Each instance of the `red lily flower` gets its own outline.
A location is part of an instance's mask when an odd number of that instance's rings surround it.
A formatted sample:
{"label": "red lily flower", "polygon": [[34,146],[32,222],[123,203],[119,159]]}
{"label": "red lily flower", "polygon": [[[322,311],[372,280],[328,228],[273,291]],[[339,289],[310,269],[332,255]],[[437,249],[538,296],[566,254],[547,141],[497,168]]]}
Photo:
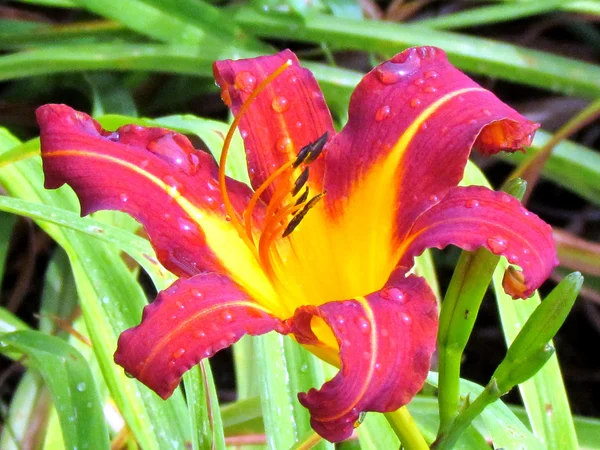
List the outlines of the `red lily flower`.
{"label": "red lily flower", "polygon": [[[538,125],[530,122],[450,65],[441,49],[428,47],[408,49],[368,73],[357,87],[350,104],[348,124],[337,134],[316,81],[290,51],[258,58],[214,63],[214,72],[224,100],[236,114],[245,109],[240,125],[253,189],[226,177],[209,154],[195,150],[184,136],[165,129],[127,125],[110,133],[88,116],[63,105],[46,105],[37,110],[47,188],[70,184],[80,198],[83,215],[103,208],[127,211],[144,225],[162,264],[181,278],[145,308],[141,325],[122,333],[114,360],[165,399],[175,390],[183,373],[199,361],[239,340],[245,334],[258,335],[272,330],[292,335],[316,354],[341,366],[338,375],[318,389],[299,395],[300,402],[310,410],[313,429],[330,441],[341,441],[351,434],[361,411],[392,411],[408,403],[423,385],[435,346],[438,319],[435,297],[424,280],[408,273],[415,257],[427,248],[453,244],[468,250],[485,247],[523,269],[505,285],[514,297],[527,297],[546,279],[557,260],[549,226],[528,211],[513,197],[481,187],[458,187],[472,145],[486,154],[528,146]],[[257,94],[252,104],[244,101]]]}

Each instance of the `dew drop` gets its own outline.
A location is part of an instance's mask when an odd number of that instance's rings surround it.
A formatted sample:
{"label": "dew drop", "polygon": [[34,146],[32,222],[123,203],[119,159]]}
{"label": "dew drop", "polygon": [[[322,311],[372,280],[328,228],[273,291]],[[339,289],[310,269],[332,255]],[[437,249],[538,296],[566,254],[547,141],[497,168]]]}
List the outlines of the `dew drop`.
{"label": "dew drop", "polygon": [[351,346],[351,341],[347,339],[346,339],[342,341],[342,346],[344,346],[346,348]]}
{"label": "dew drop", "polygon": [[394,301],[403,302],[405,301],[405,296],[403,292],[399,289],[394,287],[390,288],[388,288],[381,291],[380,296],[380,297],[386,300],[390,300]]}
{"label": "dew drop", "polygon": [[507,260],[512,264],[517,264],[519,260],[519,258],[518,256],[514,254],[511,254],[507,256]]}
{"label": "dew drop", "polygon": [[427,79],[435,79],[439,77],[439,73],[433,70],[429,71],[426,71],[423,76]]}
{"label": "dew drop", "polygon": [[142,160],[139,164],[140,168],[145,169],[146,169],[149,164],[149,160],[145,159],[146,160]]}
{"label": "dew drop", "polygon": [[247,130],[240,130],[240,134],[243,139],[246,139],[247,138],[249,133],[248,132]]}
{"label": "dew drop", "polygon": [[355,321],[356,324],[363,333],[369,333],[370,331],[370,324],[368,320],[366,318],[362,317],[358,317]]}
{"label": "dew drop", "polygon": [[85,382],[81,382],[77,384],[77,390],[80,392],[84,392],[86,388],[86,384]]}
{"label": "dew drop", "polygon": [[413,83],[415,86],[420,86],[424,84],[425,82],[425,80],[421,78],[418,78],[414,80]]}
{"label": "dew drop", "polygon": [[226,322],[230,322],[234,319],[233,318],[232,314],[228,311],[224,311],[221,315],[221,316]]}
{"label": "dew drop", "polygon": [[121,193],[119,197],[120,199],[123,203],[127,202],[129,198],[127,194],[123,193]]}
{"label": "dew drop", "polygon": [[502,193],[500,197],[502,202],[506,203],[510,203],[512,199],[511,198],[508,194],[506,194]]}
{"label": "dew drop", "polygon": [[405,313],[401,313],[400,316],[402,321],[407,324],[410,324],[411,322],[412,321],[410,316],[409,315]]}
{"label": "dew drop", "polygon": [[277,96],[272,100],[272,104],[271,105],[273,110],[279,113],[283,113],[289,109],[289,104],[288,99],[282,96]]}
{"label": "dew drop", "polygon": [[376,68],[376,74],[381,83],[388,85],[394,84],[398,82],[403,78],[411,75],[418,71],[421,65],[421,61],[415,50],[408,53],[405,62],[397,62],[387,61]]}
{"label": "dew drop", "polygon": [[242,71],[235,74],[234,85],[238,90],[248,93],[250,93],[254,90],[257,81],[255,76],[251,73],[247,71]]}
{"label": "dew drop", "polygon": [[185,353],[186,352],[184,348],[180,348],[174,352],[172,356],[173,359],[178,359],[182,357]]}
{"label": "dew drop", "polygon": [[431,195],[429,199],[432,202],[438,202],[439,200],[438,196],[436,195]]}
{"label": "dew drop", "polygon": [[212,347],[207,347],[205,350],[204,355],[205,353],[205,357],[210,357],[212,355],[213,351]]}
{"label": "dew drop", "polygon": [[185,309],[185,306],[181,301],[177,300],[176,303],[177,308],[182,309],[182,310]]}
{"label": "dew drop", "polygon": [[345,318],[342,316],[337,316],[336,319],[337,323],[341,325],[343,325],[345,322]]}
{"label": "dew drop", "polygon": [[374,368],[377,372],[378,371],[381,369],[381,365],[380,363],[376,363],[374,366]]}
{"label": "dew drop", "polygon": [[197,225],[192,221],[184,217],[179,217],[177,221],[181,230],[189,232],[197,232]]}
{"label": "dew drop", "polygon": [[375,120],[379,122],[384,120],[390,117],[391,113],[390,107],[388,105],[384,105],[377,110],[375,116]]}
{"label": "dew drop", "polygon": [[297,78],[295,75],[293,75],[289,77],[288,80],[289,83],[294,84],[296,83],[298,79]]}
{"label": "dew drop", "polygon": [[522,252],[524,256],[525,255],[529,255],[530,254],[530,250],[528,248],[524,248]]}
{"label": "dew drop", "polygon": [[499,236],[490,237],[487,241],[488,246],[492,253],[496,254],[497,255],[501,254],[507,247],[507,243],[505,239],[503,237]]}
{"label": "dew drop", "polygon": [[428,93],[433,93],[437,92],[437,88],[433,86],[428,86],[423,89],[423,92]]}
{"label": "dew drop", "polygon": [[410,106],[414,108],[419,107],[417,106],[421,105],[421,101],[420,99],[415,97],[416,98],[411,99],[410,102]]}
{"label": "dew drop", "polygon": [[205,332],[201,330],[198,330],[194,333],[197,338],[202,338],[206,337],[206,333]]}
{"label": "dew drop", "polygon": [[203,297],[203,292],[197,289],[192,289],[192,291],[191,291],[193,296],[199,299],[202,299]]}
{"label": "dew drop", "polygon": [[276,147],[277,151],[281,152],[282,153],[288,153],[293,150],[293,146],[292,141],[288,136],[283,136],[277,140]]}
{"label": "dew drop", "polygon": [[167,185],[167,190],[168,194],[172,197],[177,197],[175,196],[181,195],[181,185],[173,176],[169,175],[168,175],[163,178],[164,183]]}
{"label": "dew drop", "polygon": [[492,115],[491,111],[488,109],[483,109],[482,112],[483,115],[488,116],[488,117]]}
{"label": "dew drop", "polygon": [[472,199],[470,199],[465,202],[465,207],[468,208],[474,208],[479,206],[480,204],[478,200]]}

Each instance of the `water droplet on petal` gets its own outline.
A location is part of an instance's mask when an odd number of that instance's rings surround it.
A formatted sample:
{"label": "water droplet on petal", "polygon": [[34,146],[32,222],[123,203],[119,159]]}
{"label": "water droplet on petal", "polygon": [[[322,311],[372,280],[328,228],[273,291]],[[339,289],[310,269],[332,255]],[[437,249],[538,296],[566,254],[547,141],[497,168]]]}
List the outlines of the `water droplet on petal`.
{"label": "water droplet on petal", "polygon": [[500,236],[496,236],[489,238],[487,241],[488,246],[492,253],[496,254],[497,255],[501,254],[507,247],[507,240]]}
{"label": "water droplet on petal", "polygon": [[206,333],[205,332],[201,330],[198,330],[194,333],[197,338],[202,338],[206,337]]}
{"label": "water droplet on petal", "polygon": [[181,230],[190,232],[197,233],[198,229],[197,224],[191,220],[188,219],[184,217],[178,217],[177,221]]}
{"label": "water droplet on petal", "polygon": [[233,320],[233,316],[232,316],[231,312],[227,311],[224,311],[221,315],[221,316],[226,322],[230,322]]}
{"label": "water droplet on petal", "polygon": [[415,97],[416,98],[411,99],[410,102],[410,106],[414,108],[419,107],[417,106],[421,105],[421,101],[420,99]]}
{"label": "water droplet on petal", "polygon": [[178,359],[184,355],[186,351],[184,348],[180,348],[174,352],[172,356],[173,358],[174,359]]}
{"label": "water droplet on petal", "polygon": [[414,80],[413,83],[415,86],[420,86],[424,84],[425,82],[425,80],[421,78],[418,78]]}
{"label": "water droplet on petal", "polygon": [[439,200],[438,196],[436,195],[431,195],[429,199],[432,202],[438,202]]}
{"label": "water droplet on petal", "polygon": [[424,73],[424,77],[427,79],[434,79],[439,77],[439,73],[433,70],[429,70],[431,71],[427,71]]}
{"label": "water droplet on petal", "polygon": [[286,112],[289,108],[289,104],[288,99],[282,96],[276,96],[272,101],[272,106],[273,110],[279,113]]}
{"label": "water droplet on petal", "polygon": [[297,77],[294,75],[293,75],[289,77],[288,80],[289,83],[293,84],[297,82]]}
{"label": "water droplet on petal", "polygon": [[511,254],[507,256],[507,260],[512,264],[517,264],[519,260],[519,258],[518,256],[514,254]]}
{"label": "water droplet on petal", "polygon": [[[196,152],[196,151],[185,136],[170,132],[148,143],[146,147],[149,151],[158,156],[165,161],[173,165],[182,170],[189,175],[193,175],[197,172],[198,166],[190,163],[189,155]],[[198,156],[196,157],[199,161]]]}
{"label": "water droplet on petal", "polygon": [[251,73],[247,71],[242,71],[235,74],[234,86],[239,90],[247,93],[251,93],[254,89],[257,81],[255,76]]}
{"label": "water droplet on petal", "polygon": [[395,62],[389,61],[385,62],[376,68],[376,74],[381,83],[388,85],[394,84],[398,82],[403,78],[411,75],[418,71],[421,65],[421,61],[415,51],[409,51],[404,62]]}
{"label": "water droplet on petal", "polygon": [[121,201],[125,203],[126,202],[127,202],[129,198],[127,194],[123,193],[121,193],[119,197]]}
{"label": "water droplet on petal", "polygon": [[506,203],[510,203],[512,199],[511,198],[508,194],[506,194],[502,193],[500,196],[502,202]]}
{"label": "water droplet on petal", "polygon": [[483,109],[482,112],[483,115],[487,116],[491,116],[492,114],[490,110],[488,109]]}
{"label": "water droplet on petal", "polygon": [[276,148],[278,152],[284,153],[288,153],[292,151],[293,151],[293,144],[291,139],[287,136],[281,136],[283,137],[279,138],[276,144]]}
{"label": "water droplet on petal", "polygon": [[433,86],[428,86],[423,89],[423,92],[428,93],[433,93],[437,92],[437,88]]}
{"label": "water droplet on petal", "polygon": [[410,324],[412,320],[411,319],[409,315],[405,313],[401,313],[400,315],[403,322],[407,324]]}
{"label": "water droplet on petal", "polygon": [[465,207],[468,208],[474,208],[479,206],[480,204],[478,200],[474,199],[470,199],[465,202]]}
{"label": "water droplet on petal", "polygon": [[369,333],[370,331],[370,324],[368,320],[366,318],[362,317],[358,317],[355,321],[356,324],[363,333]]}
{"label": "water droplet on petal", "polygon": [[390,300],[394,301],[403,302],[405,301],[405,296],[403,292],[399,289],[394,287],[390,288],[388,288],[381,291],[380,293],[380,297],[386,300]]}
{"label": "water droplet on petal", "polygon": [[345,323],[345,318],[342,316],[337,316],[336,319],[337,323],[341,325]]}
{"label": "water droplet on petal", "polygon": [[205,357],[210,357],[212,355],[213,351],[212,347],[207,347],[204,353]]}
{"label": "water droplet on petal", "polygon": [[240,134],[243,139],[246,139],[247,138],[249,133],[248,132],[247,130],[240,130]]}
{"label": "water droplet on petal", "polygon": [[168,175],[163,178],[164,183],[167,185],[167,193],[172,197],[177,197],[182,194],[182,186],[173,176],[169,175]]}
{"label": "water droplet on petal", "polygon": [[390,117],[391,113],[390,107],[388,105],[384,105],[377,110],[375,116],[375,120],[379,122],[384,120]]}

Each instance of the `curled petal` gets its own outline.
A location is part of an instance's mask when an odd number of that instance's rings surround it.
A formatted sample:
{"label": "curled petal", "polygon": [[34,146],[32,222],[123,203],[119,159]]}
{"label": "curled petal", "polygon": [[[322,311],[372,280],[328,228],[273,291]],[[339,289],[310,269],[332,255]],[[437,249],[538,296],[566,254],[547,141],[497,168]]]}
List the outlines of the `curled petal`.
{"label": "curled petal", "polygon": [[[331,117],[320,89],[314,77],[310,71],[301,67],[296,56],[289,49],[274,55],[234,61],[230,60],[218,61],[213,66],[215,78],[220,87],[223,99],[236,115],[241,106],[258,84],[288,60],[292,62],[291,66],[269,84],[258,96],[247,111],[240,124],[240,131],[245,143],[250,178],[254,188],[259,187],[276,168],[293,159],[303,147],[315,141],[327,132],[334,133]],[[322,182],[323,172],[322,161],[319,159],[312,164],[309,184],[319,193]],[[267,201],[271,197],[273,189],[269,188],[262,197]]]}
{"label": "curled petal", "polygon": [[[251,253],[227,219],[216,177],[217,167],[211,155],[194,149],[186,136],[161,128],[148,128],[128,124],[113,132],[103,130],[97,122],[87,115],[64,105],[44,105],[37,110],[37,117],[41,130],[41,142],[46,188],[58,188],[66,182],[74,189],[80,200],[83,215],[102,209],[126,211],[143,224],[162,264],[176,274],[188,277],[203,271],[232,273],[236,281],[253,279],[256,292],[269,292],[266,282]],[[251,194],[250,189],[243,184],[229,179],[228,188],[235,210],[242,212]],[[261,223],[260,207],[256,207],[255,223]]]}
{"label": "curled petal", "polygon": [[245,334],[260,335],[276,329],[283,330],[282,322],[252,300],[225,276],[214,274],[201,274],[188,279],[179,279],[170,288],[161,292],[153,303],[145,307],[141,324],[122,333],[119,339],[114,361],[123,367],[127,373],[136,378],[166,400],[178,385],[183,374],[201,360],[236,342]]}
{"label": "curled petal", "polygon": [[472,251],[480,247],[485,247],[495,254],[505,256],[509,262],[523,268],[522,277],[511,272],[512,282],[505,281],[504,285],[507,292],[515,298],[527,298],[546,280],[552,270],[558,263],[551,227],[534,214],[526,210],[517,199],[503,192],[495,192],[483,187],[470,186],[451,189],[446,196],[419,217],[414,224],[402,246],[400,266],[406,271],[412,266],[414,257],[431,247],[442,248],[450,244]]}
{"label": "curled petal", "polygon": [[299,393],[299,400],[311,412],[311,426],[323,437],[333,442],[338,442],[349,437],[360,414],[367,411],[390,412],[408,403],[421,388],[426,377],[435,345],[438,324],[437,307],[434,295],[422,278],[412,275],[407,278],[396,277],[381,291],[359,298],[316,306],[301,307],[296,311],[291,329],[299,342],[309,345],[319,345],[319,340],[310,327],[315,316],[323,319],[335,334],[340,350],[340,372],[318,390],[312,389],[307,393]]}
{"label": "curled petal", "polygon": [[[421,47],[406,50],[378,66],[364,77],[355,90],[350,103],[348,124],[327,145],[324,204],[331,219],[332,253],[345,252],[348,266],[358,267],[366,260],[379,259],[371,277],[375,279],[378,273],[389,272],[397,263],[395,250],[415,219],[439,197],[460,181],[471,149],[474,145],[486,154],[507,150],[512,151],[528,146],[538,125],[526,119],[451,65],[442,50],[431,47]],[[369,234],[374,229],[380,230],[370,246],[378,256],[371,255],[356,237]],[[384,228],[380,224],[394,224]]]}

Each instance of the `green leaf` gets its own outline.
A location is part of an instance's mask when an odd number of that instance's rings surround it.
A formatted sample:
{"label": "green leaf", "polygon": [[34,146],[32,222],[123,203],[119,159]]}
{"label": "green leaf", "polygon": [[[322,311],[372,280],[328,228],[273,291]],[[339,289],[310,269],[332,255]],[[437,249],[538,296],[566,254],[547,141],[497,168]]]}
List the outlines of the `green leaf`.
{"label": "green leaf", "polygon": [[[164,401],[135,381],[128,379],[113,361],[113,354],[120,332],[139,323],[141,310],[146,303],[144,293],[123,262],[114,251],[102,243],[62,227],[39,221],[39,225],[63,247],[69,256],[76,281],[84,319],[104,378],[114,400],[137,440],[144,449],[181,448],[189,437],[189,420],[181,392],[177,391],[168,401]],[[29,200],[65,209],[77,209],[74,193],[65,187],[55,191],[46,191],[42,186],[42,172],[39,158],[30,159],[0,168],[0,181],[11,194]],[[4,141],[10,140],[8,132],[0,132]]]}
{"label": "green leaf", "polygon": [[[494,448],[525,448],[528,450],[543,449],[540,443],[527,428],[510,410],[500,399],[485,408],[481,415],[482,423],[474,423],[478,428],[482,435],[489,436],[494,444]],[[465,398],[469,397],[474,398],[483,392],[485,388],[466,380],[460,379],[460,393],[461,397]],[[426,381],[434,387],[438,387],[438,374],[434,372],[430,372]]]}
{"label": "green leaf", "polygon": [[109,449],[108,432],[105,425],[103,411],[96,385],[86,361],[79,352],[61,339],[36,331],[15,331],[1,336],[1,343],[27,356],[28,362],[40,372],[50,391],[59,416],[64,441],[67,449]]}
{"label": "green leaf", "polygon": [[431,45],[443,48],[448,54],[451,61],[463,70],[573,95],[579,95],[593,98],[600,96],[600,66],[560,56],[487,39],[436,30],[412,24],[396,24],[389,22],[370,20],[333,19],[325,15],[314,15],[301,22],[290,17],[262,14],[250,8],[240,8],[235,17],[235,21],[258,36],[316,43],[324,42],[333,48],[383,52],[387,54],[400,51],[412,46]]}
{"label": "green leaf", "polygon": [[16,218],[12,215],[8,214],[0,214],[0,236],[4,237],[0,242],[0,285],[4,275],[7,256],[8,256],[8,252],[11,241],[10,236],[11,238],[12,231],[16,222]]}
{"label": "green leaf", "polygon": [[[320,387],[324,381],[324,371],[322,362],[294,341],[290,339],[275,333],[255,337],[256,364],[258,368],[260,392],[264,424],[268,446],[272,449],[289,448],[302,438],[311,430],[308,411],[297,401],[297,393],[306,391],[312,387]],[[333,444],[322,440],[315,448],[320,450],[333,449]]]}
{"label": "green leaf", "polygon": [[0,447],[4,450],[21,450],[35,445],[36,437],[32,431],[36,429],[36,424],[43,423],[45,418],[48,414],[49,404],[49,393],[40,374],[33,370],[28,370],[19,381],[11,400],[11,403],[8,409],[8,413],[2,417],[4,425],[0,439]]}
{"label": "green leaf", "polygon": [[95,117],[109,113],[116,114],[122,114],[132,116],[137,116],[136,106],[132,97],[119,78],[111,74],[101,73],[84,74],[84,78],[88,84],[91,92],[92,106],[92,115]]}

